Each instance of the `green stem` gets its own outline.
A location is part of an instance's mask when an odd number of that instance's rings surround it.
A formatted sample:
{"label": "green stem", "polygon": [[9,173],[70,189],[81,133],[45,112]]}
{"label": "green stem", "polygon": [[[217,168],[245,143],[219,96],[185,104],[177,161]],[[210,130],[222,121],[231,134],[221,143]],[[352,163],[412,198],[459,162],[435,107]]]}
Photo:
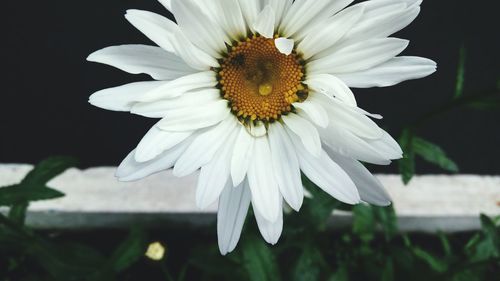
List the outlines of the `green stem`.
{"label": "green stem", "polygon": [[160,268],[165,277],[167,281],[175,281],[175,280],[170,273],[165,263],[163,262],[160,263]]}
{"label": "green stem", "polygon": [[456,109],[479,100],[492,96],[498,95],[498,91],[492,91],[494,92],[489,92],[473,95],[463,97],[456,99],[437,108],[425,114],[414,122],[410,124],[410,128],[415,129],[421,127],[428,122],[439,116],[443,115],[449,112]]}

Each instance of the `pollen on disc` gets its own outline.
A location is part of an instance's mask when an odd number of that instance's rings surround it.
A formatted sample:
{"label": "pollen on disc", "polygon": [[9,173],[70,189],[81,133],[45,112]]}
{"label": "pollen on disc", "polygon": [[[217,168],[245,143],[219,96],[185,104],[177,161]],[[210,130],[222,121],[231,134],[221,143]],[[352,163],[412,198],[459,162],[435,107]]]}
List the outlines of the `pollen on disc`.
{"label": "pollen on disc", "polygon": [[230,49],[226,57],[222,60],[221,67],[218,71],[219,82],[222,92],[222,96],[230,102],[232,112],[244,122],[255,121],[271,122],[277,120],[292,109],[292,103],[305,100],[307,96],[307,87],[302,83],[304,78],[304,69],[301,63],[301,58],[294,53],[288,56],[280,53],[274,44],[274,40],[258,36],[254,36],[243,41],[235,43]]}

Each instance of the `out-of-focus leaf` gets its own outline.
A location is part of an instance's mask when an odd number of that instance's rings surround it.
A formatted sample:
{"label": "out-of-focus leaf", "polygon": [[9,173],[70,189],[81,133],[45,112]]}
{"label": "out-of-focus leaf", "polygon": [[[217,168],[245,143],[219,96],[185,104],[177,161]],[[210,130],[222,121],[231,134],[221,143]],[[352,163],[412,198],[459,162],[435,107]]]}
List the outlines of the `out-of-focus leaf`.
{"label": "out-of-focus leaf", "polygon": [[375,206],[373,207],[376,219],[381,225],[383,230],[386,237],[391,238],[397,234],[398,230],[397,222],[397,218],[393,205],[386,207],[377,207]]}
{"label": "out-of-focus leaf", "polygon": [[59,198],[64,196],[64,194],[56,190],[43,186],[34,184],[30,184],[29,188],[21,187],[23,186],[16,185],[0,188],[0,206],[11,206],[17,204],[23,204],[29,201],[35,201],[51,199]]}
{"label": "out-of-focus leaf", "polygon": [[343,265],[338,268],[338,270],[327,280],[330,281],[349,281],[349,273],[347,267],[344,265]]}
{"label": "out-of-focus leaf", "polygon": [[26,177],[22,180],[22,184],[37,184],[41,185],[45,184],[55,177],[63,172],[69,168],[77,165],[77,160],[73,158],[69,157],[52,157],[44,160],[34,167],[34,169],[28,173]]}
{"label": "out-of-focus leaf", "polygon": [[455,92],[454,97],[455,99],[459,98],[463,96],[465,80],[465,71],[467,52],[466,48],[464,45],[460,48],[459,55],[459,61],[458,63],[457,74]]}
{"label": "out-of-focus leaf", "polygon": [[455,162],[448,158],[444,150],[435,144],[418,137],[414,137],[413,142],[413,148],[416,154],[417,154],[427,161],[437,165],[443,169],[455,173],[459,171],[457,164]]}
{"label": "out-of-focus leaf", "polygon": [[444,233],[440,232],[441,233],[438,233],[439,238],[441,242],[444,252],[447,257],[451,257],[453,253],[452,252],[452,248],[451,246],[448,238]]}
{"label": "out-of-focus leaf", "polygon": [[386,262],[383,270],[382,273],[381,281],[394,281],[394,265],[392,261],[393,260],[389,258]]}
{"label": "out-of-focus leaf", "polygon": [[314,245],[306,244],[303,248],[303,250],[295,266],[292,271],[293,276],[292,280],[297,281],[319,281],[321,273],[321,268],[326,266],[326,263],[320,250]]}
{"label": "out-of-focus leaf", "polygon": [[25,202],[21,203],[16,204],[10,208],[8,215],[9,219],[19,224],[19,225],[23,225],[25,221],[26,217],[26,213],[29,205],[29,203]]}
{"label": "out-of-focus leaf", "polygon": [[[36,237],[29,249],[30,256],[34,258],[42,268],[46,270],[53,278],[55,280],[62,280],[73,281],[88,280],[92,276],[99,273],[103,264],[103,259],[96,258],[96,255],[89,253],[95,253],[94,251],[83,246],[65,245],[58,246],[49,242]],[[109,275],[107,280],[114,280]],[[91,279],[96,280],[103,281],[103,279]]]}
{"label": "out-of-focus leaf", "polygon": [[404,153],[403,158],[399,160],[399,169],[402,179],[405,184],[409,183],[413,177],[415,173],[415,152],[413,148],[413,133],[408,129],[404,129],[399,140],[399,143]]}
{"label": "out-of-focus leaf", "polygon": [[274,255],[267,245],[260,239],[252,235],[247,235],[242,242],[243,266],[246,268],[250,281],[276,281],[281,280],[280,275],[279,268]]}
{"label": "out-of-focus leaf", "polygon": [[110,265],[113,270],[118,273],[123,271],[143,257],[146,251],[147,246],[146,237],[146,233],[142,229],[138,228],[133,228],[130,232],[128,236],[118,247],[113,253],[109,262]]}
{"label": "out-of-focus leaf", "polygon": [[227,256],[221,256],[218,247],[214,244],[209,244],[211,245],[199,246],[193,250],[189,260],[190,265],[202,271],[207,275],[216,276],[220,279],[237,280],[245,280],[246,272],[242,267],[241,259],[239,253],[243,250],[239,246],[235,251]]}
{"label": "out-of-focus leaf", "polygon": [[499,257],[500,250],[499,245],[500,231],[492,219],[484,215],[481,215],[482,231],[473,236],[468,242],[465,247],[465,252],[467,255],[469,262],[480,262],[492,258]]}
{"label": "out-of-focus leaf", "polygon": [[409,246],[405,246],[407,247],[395,247],[391,248],[391,255],[393,263],[394,264],[396,268],[408,271],[410,271],[414,269],[415,259],[413,254]]}
{"label": "out-of-focus leaf", "polygon": [[414,247],[413,250],[414,255],[427,263],[431,268],[437,272],[442,273],[446,272],[448,269],[448,265],[446,262],[430,253],[423,249],[418,247]]}
{"label": "out-of-focus leaf", "polygon": [[373,211],[376,219],[380,224],[384,233],[384,235],[387,241],[392,239],[396,235],[398,231],[397,218],[393,205],[386,207],[379,207],[373,206]]}
{"label": "out-of-focus leaf", "polygon": [[482,216],[481,214],[481,219],[482,229],[484,233],[487,240],[491,247],[492,255],[495,257],[500,257],[500,228],[496,226],[493,220],[487,216],[483,214]]}
{"label": "out-of-focus leaf", "polygon": [[[23,188],[33,188],[33,185],[38,186],[45,186],[46,183],[56,176],[63,172],[67,169],[71,167],[76,166],[77,162],[74,158],[66,157],[53,157],[43,161],[35,166],[33,170],[29,172],[18,187]],[[28,201],[24,202],[19,202],[12,206],[9,212],[9,218],[17,223],[21,225],[24,224],[27,209],[29,205]]]}
{"label": "out-of-focus leaf", "polygon": [[454,274],[453,278],[452,276],[452,281],[484,281],[484,280],[481,275],[480,275],[475,271],[469,270],[465,270],[467,271],[462,271],[458,273]]}
{"label": "out-of-focus leaf", "polygon": [[366,242],[372,241],[374,237],[375,227],[376,226],[375,219],[375,215],[371,206],[360,204],[353,208],[353,233],[357,235],[360,239]]}

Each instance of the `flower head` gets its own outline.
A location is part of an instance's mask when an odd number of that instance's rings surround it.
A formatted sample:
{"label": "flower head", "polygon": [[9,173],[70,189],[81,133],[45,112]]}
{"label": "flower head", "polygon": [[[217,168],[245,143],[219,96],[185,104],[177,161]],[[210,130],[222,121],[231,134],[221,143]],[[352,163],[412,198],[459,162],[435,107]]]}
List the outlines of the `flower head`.
{"label": "flower head", "polygon": [[218,201],[218,232],[220,251],[225,254],[233,250],[238,242],[248,209],[251,203],[260,230],[265,240],[275,245],[282,231],[284,202],[297,211],[301,208],[304,192],[301,180],[301,172],[323,190],[340,201],[350,204],[365,202],[378,205],[389,205],[391,200],[381,185],[360,162],[386,165],[403,155],[399,145],[370,118],[382,118],[359,108],[351,88],[382,87],[394,85],[405,80],[421,78],[434,72],[437,66],[433,61],[419,57],[397,56],[409,45],[407,40],[388,37],[411,23],[419,13],[421,0],[372,0],[349,6],[352,0],[185,0],[159,0],[175,17],[176,22],[154,13],[136,10],[127,10],[126,19],[159,46],[125,45],[106,48],[91,54],[87,60],[108,64],[133,74],[146,73],[156,81],[139,82],[100,91],[91,96],[90,104],[110,110],[125,111],[159,120],[121,164],[116,175],[121,181],[133,181],[173,167],[174,176],[186,176],[200,169],[196,198],[197,206],[204,208]]}

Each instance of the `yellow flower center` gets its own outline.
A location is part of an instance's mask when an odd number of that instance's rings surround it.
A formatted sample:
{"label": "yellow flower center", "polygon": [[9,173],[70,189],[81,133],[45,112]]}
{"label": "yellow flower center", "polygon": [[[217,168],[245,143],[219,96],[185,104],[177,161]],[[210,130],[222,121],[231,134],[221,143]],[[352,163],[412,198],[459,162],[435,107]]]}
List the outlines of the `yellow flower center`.
{"label": "yellow flower center", "polygon": [[223,97],[229,101],[232,111],[243,123],[248,124],[252,121],[274,122],[294,109],[292,103],[304,101],[308,95],[307,87],[303,84],[304,76],[304,62],[295,52],[288,56],[279,52],[274,43],[274,39],[270,39],[259,36],[254,36],[243,41],[235,43],[224,58],[220,62],[222,67],[217,69],[219,84]]}

